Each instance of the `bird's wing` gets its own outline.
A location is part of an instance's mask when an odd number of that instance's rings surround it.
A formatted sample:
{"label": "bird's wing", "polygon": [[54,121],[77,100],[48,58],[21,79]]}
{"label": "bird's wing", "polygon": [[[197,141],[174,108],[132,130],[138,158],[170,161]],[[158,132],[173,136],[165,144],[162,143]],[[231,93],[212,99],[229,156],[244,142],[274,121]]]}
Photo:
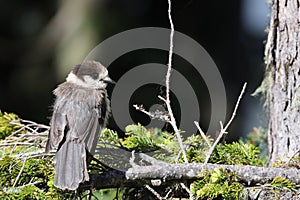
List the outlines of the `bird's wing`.
{"label": "bird's wing", "polygon": [[59,102],[62,101],[58,98],[55,103],[53,113],[50,124],[50,129],[48,139],[46,146],[45,152],[49,152],[50,150],[54,149],[55,146],[59,145],[62,140],[63,140],[65,132],[65,130],[67,127],[67,120],[65,110],[65,102]]}
{"label": "bird's wing", "polygon": [[85,101],[80,101],[76,100],[72,101],[68,101],[67,106],[66,104],[67,110],[67,119],[69,130],[67,136],[67,141],[69,137],[72,140],[80,140],[77,142],[81,142],[85,144],[85,148],[92,154],[94,153],[100,134],[101,129],[103,128],[104,120],[106,116],[106,103],[105,98],[98,98],[99,102],[93,105],[90,104],[89,98],[98,99],[94,96],[90,97],[87,95]]}
{"label": "bird's wing", "polygon": [[91,108],[82,109],[82,105],[80,111],[85,113],[78,113],[77,116],[77,123],[73,124],[76,126],[77,134],[81,141],[84,141],[86,149],[92,154],[94,153],[97,145],[98,139],[99,141],[100,132],[104,125],[104,121],[106,112],[106,104],[103,100],[97,107]]}
{"label": "bird's wing", "polygon": [[80,136],[79,136],[82,141],[84,141],[86,149],[92,154],[94,153],[100,133],[101,125],[100,125],[98,120],[100,117],[99,112],[97,108],[93,108],[93,109],[89,111],[89,117],[87,117],[80,122],[81,126],[80,128],[79,126],[80,131],[79,132]]}

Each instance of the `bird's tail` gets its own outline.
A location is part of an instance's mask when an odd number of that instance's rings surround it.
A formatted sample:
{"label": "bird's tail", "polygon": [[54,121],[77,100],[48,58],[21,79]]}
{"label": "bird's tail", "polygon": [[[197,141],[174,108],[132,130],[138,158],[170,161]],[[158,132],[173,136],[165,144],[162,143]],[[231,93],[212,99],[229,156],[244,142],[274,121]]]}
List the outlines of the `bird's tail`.
{"label": "bird's tail", "polygon": [[84,144],[80,143],[76,143],[75,141],[68,141],[63,144],[57,152],[55,158],[55,169],[54,186],[55,186],[61,189],[76,190],[81,182],[88,181],[89,177],[87,170],[86,157],[86,150]]}

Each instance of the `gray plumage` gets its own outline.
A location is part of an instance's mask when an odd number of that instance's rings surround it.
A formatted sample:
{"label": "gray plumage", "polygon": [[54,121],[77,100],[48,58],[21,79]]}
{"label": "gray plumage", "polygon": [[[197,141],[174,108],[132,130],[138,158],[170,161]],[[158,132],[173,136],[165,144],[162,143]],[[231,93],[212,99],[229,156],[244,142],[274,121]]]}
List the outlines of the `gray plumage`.
{"label": "gray plumage", "polygon": [[59,85],[54,91],[56,98],[53,109],[53,113],[50,125],[50,130],[48,140],[46,147],[46,153],[58,146],[58,149],[55,158],[55,170],[54,185],[61,189],[76,190],[80,183],[85,181],[89,181],[89,177],[87,169],[87,151],[92,154],[94,153],[101,129],[105,126],[109,113],[109,102],[105,88],[107,83],[112,81],[108,76],[107,69],[99,63],[94,61],[88,61],[78,65],[77,64],[67,77],[67,81]]}

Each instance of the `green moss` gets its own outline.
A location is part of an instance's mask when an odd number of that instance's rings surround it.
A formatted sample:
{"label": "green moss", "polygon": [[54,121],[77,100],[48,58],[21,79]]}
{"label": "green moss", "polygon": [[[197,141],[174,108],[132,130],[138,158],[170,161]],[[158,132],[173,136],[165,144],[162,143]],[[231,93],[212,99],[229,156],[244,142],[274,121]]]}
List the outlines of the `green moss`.
{"label": "green moss", "polygon": [[206,170],[202,171],[199,175],[199,180],[196,181],[192,183],[191,187],[191,191],[197,198],[202,199],[206,198],[210,199],[214,199],[218,198],[231,200],[232,199],[238,199],[240,191],[241,192],[243,188],[243,186],[238,182],[239,178],[234,172],[230,172],[225,170],[221,168],[217,168],[214,170],[210,170],[212,171]]}
{"label": "green moss", "polygon": [[74,196],[74,192],[66,191],[61,190],[56,188],[53,183],[54,177],[54,172],[52,158],[48,157],[40,158],[32,158],[25,160],[16,159],[8,156],[6,156],[0,159],[0,199],[61,199],[67,199],[70,197]]}
{"label": "green moss", "polygon": [[281,190],[283,189],[296,192],[296,184],[291,182],[287,179],[282,177],[276,176],[272,181],[270,184],[271,187],[275,190]]}
{"label": "green moss", "polygon": [[262,127],[254,127],[252,132],[248,133],[246,138],[242,139],[240,139],[240,142],[253,145],[259,149],[261,153],[261,155],[260,159],[265,163],[267,162],[268,152],[268,145],[267,130]]}
{"label": "green moss", "polygon": [[13,122],[11,121],[17,122],[21,121],[20,120],[18,116],[16,114],[12,113],[1,112],[1,109],[0,111],[0,140],[3,139],[4,139],[8,136],[13,132],[19,129],[20,127],[16,125],[10,123]]}
{"label": "green moss", "polygon": [[106,128],[102,130],[100,134],[100,143],[103,142],[113,144],[119,146],[120,146],[122,140],[119,138],[118,133],[114,131],[107,128]]}
{"label": "green moss", "polygon": [[218,144],[216,148],[210,159],[211,164],[212,163],[220,164],[239,165],[246,165],[261,166],[264,164],[262,160],[258,159],[260,158],[260,152],[258,148],[251,144],[245,144],[241,142],[234,142],[230,144]]}
{"label": "green moss", "polygon": [[[53,156],[36,156],[24,158],[22,155],[27,154],[37,150],[41,150],[41,148],[36,146],[16,145],[11,145],[0,149],[0,199],[65,199],[70,196],[70,192],[61,191],[53,186],[54,173]],[[25,129],[21,129],[21,126],[15,125],[21,123],[20,117],[12,113],[2,113],[0,110],[0,143],[14,142],[17,139],[23,134],[27,133]],[[25,137],[23,140],[27,142]]]}
{"label": "green moss", "polygon": [[12,187],[6,188],[5,187],[3,191],[0,191],[0,198],[3,199],[7,200],[16,199],[31,199],[38,200],[45,199],[49,199],[51,198],[46,198],[42,190],[35,186],[32,186],[31,185],[24,187],[20,188]]}
{"label": "green moss", "polygon": [[[130,150],[135,150],[141,152],[152,152],[154,157],[166,161],[175,162],[175,158],[179,155],[180,149],[176,138],[174,134],[162,131],[159,129],[147,129],[139,124],[137,125],[130,125],[126,127],[126,138],[119,138],[117,133],[108,129],[104,130],[101,134],[102,139],[116,145],[125,147]],[[261,159],[262,157],[259,148],[252,144],[246,144],[241,141],[239,142],[234,142],[230,144],[218,144],[210,159],[210,163],[239,165],[249,165],[262,166],[265,162]],[[186,154],[189,162],[194,162],[203,163],[209,149],[207,144],[200,135],[192,135],[183,142],[186,150]],[[184,163],[183,156],[180,156],[178,162]],[[212,143],[212,139],[208,138],[211,141]]]}
{"label": "green moss", "polygon": [[[193,162],[202,163],[204,162],[207,154],[209,150],[209,146],[208,145],[200,135],[193,135],[189,137],[184,141],[184,145],[186,148],[186,155],[189,162]],[[184,163],[183,155],[182,157],[181,155],[179,162]],[[209,138],[209,136],[207,136],[208,138],[211,142],[212,144],[212,139]]]}
{"label": "green moss", "polygon": [[[125,138],[119,138],[117,133],[109,129],[105,129],[101,134],[101,138],[102,142],[108,142],[115,145],[124,147],[130,150],[135,150],[140,152],[149,153],[156,158],[164,161],[174,163],[179,154],[180,150],[177,139],[173,133],[169,133],[160,129],[155,128],[147,129],[140,124],[135,125],[130,125],[125,128],[126,132],[125,134]],[[192,135],[186,139],[183,143],[186,148],[186,154],[189,162],[197,162],[201,163],[204,162],[207,153],[209,149],[208,145],[205,142],[200,135]],[[179,156],[178,162],[184,163],[183,156]]]}
{"label": "green moss", "polygon": [[161,129],[154,128],[152,129],[148,129],[148,130],[140,124],[136,125],[130,125],[126,127],[125,131],[126,131],[125,135],[126,135],[125,139],[121,141],[122,145],[123,146],[131,150],[136,150],[142,152],[150,152],[158,150],[166,146],[174,140],[174,136],[171,134],[167,132],[161,131]]}

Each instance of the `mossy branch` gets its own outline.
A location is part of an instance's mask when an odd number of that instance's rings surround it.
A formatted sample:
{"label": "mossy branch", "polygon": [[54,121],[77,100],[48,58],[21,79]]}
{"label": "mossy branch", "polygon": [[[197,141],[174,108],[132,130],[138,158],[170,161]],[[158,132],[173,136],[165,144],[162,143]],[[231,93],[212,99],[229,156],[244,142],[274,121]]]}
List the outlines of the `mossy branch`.
{"label": "mossy branch", "polygon": [[174,182],[178,182],[178,183],[189,180],[195,180],[199,178],[199,173],[204,170],[213,170],[219,168],[225,169],[236,173],[240,178],[242,182],[249,186],[259,184],[264,185],[262,184],[270,183],[274,178],[279,177],[287,178],[291,182],[296,184],[300,184],[300,170],[293,168],[282,168],[268,167],[248,166],[224,165],[207,163],[207,164],[194,163],[174,164],[161,164],[157,165],[141,166],[130,168],[125,172],[115,171],[104,172],[103,174],[97,175],[91,175],[94,188],[98,189],[110,187],[118,187],[122,185],[141,186],[148,184],[152,185],[151,180],[160,180],[162,185],[174,184]]}

